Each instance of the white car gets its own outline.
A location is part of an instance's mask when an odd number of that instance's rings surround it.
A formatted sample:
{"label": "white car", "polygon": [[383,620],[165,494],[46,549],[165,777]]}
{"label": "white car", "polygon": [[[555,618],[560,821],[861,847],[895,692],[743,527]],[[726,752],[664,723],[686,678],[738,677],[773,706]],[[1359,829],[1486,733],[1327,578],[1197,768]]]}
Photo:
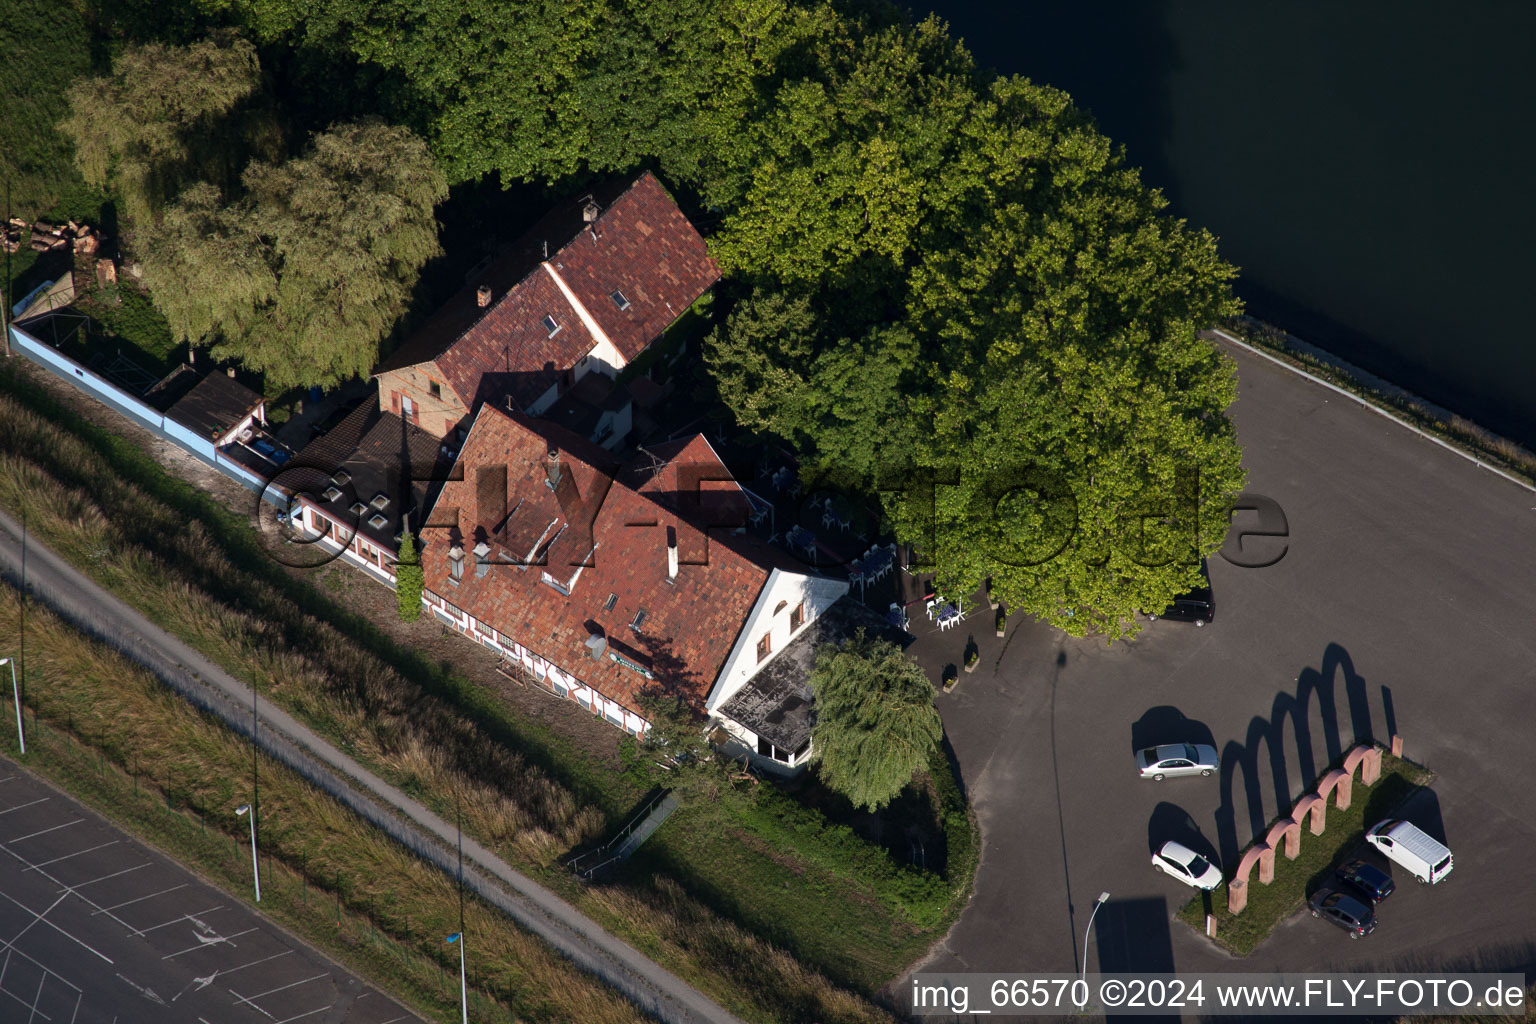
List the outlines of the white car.
{"label": "white car", "polygon": [[1218,867],[1200,855],[1174,840],[1165,843],[1152,858],[1153,866],[1159,871],[1169,875],[1190,886],[1204,890],[1214,890],[1222,881],[1222,873]]}
{"label": "white car", "polygon": [[1137,752],[1137,763],[1141,777],[1161,781],[1165,778],[1189,775],[1211,776],[1219,766],[1217,751],[1213,746],[1202,744],[1168,744],[1143,749]]}

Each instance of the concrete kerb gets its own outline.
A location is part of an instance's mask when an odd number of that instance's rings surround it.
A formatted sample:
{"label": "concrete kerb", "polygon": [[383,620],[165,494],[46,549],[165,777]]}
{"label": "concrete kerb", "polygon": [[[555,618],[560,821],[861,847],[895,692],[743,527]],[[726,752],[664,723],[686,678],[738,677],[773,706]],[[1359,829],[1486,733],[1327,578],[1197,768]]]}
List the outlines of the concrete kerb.
{"label": "concrete kerb", "polygon": [[1212,327],[1210,332],[1227,342],[1307,379],[1363,406],[1421,437],[1470,462],[1532,493],[1536,493],[1535,486],[1463,450],[1408,422],[1401,417],[1369,400],[1298,367],[1238,338],[1222,329]]}

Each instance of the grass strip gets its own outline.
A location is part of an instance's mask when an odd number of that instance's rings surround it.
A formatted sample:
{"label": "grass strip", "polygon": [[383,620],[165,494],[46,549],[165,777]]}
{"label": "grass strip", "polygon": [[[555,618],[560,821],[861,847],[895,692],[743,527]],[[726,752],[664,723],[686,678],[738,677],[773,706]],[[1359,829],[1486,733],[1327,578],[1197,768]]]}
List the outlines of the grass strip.
{"label": "grass strip", "polygon": [[[28,753],[19,757],[13,733],[5,735],[6,754],[64,789],[149,845],[159,848],[235,898],[249,900],[250,864],[244,823],[232,809],[250,800],[252,763],[249,742],[187,705],[142,668],[72,629],[35,604],[28,604],[27,658],[29,726]],[[454,883],[278,764],[262,757],[259,764],[263,894],[262,913],[435,1020],[457,1019],[459,995],[450,975],[458,956],[442,939],[459,929],[459,897]],[[539,940],[480,902],[467,898],[463,910],[470,944],[471,1020],[637,1024],[647,1018],[606,986],[578,970]],[[0,645],[17,651],[18,594],[7,585],[0,594]]]}
{"label": "grass strip", "polygon": [[[559,855],[606,832],[633,807],[640,790],[621,774],[600,768],[588,754],[542,726],[519,719],[494,694],[400,646],[372,624],[270,562],[250,525],[183,481],[171,478],[143,451],[58,404],[13,364],[0,368],[0,505],[26,517],[33,533],[83,572],[238,677],[253,680],[263,693],[391,783],[447,815],[460,793],[466,831],[573,902],[598,921],[749,1020],[802,1021],[806,1004],[825,1022],[886,1020],[888,1015],[865,999],[750,933],[753,923],[718,919],[722,908],[703,902],[691,862],[675,865],[676,873],[619,891],[581,886],[557,862]],[[693,856],[703,863],[733,852],[735,839],[720,833]],[[911,960],[884,951],[882,982]],[[809,918],[803,923],[835,936],[841,921]],[[747,870],[736,880],[741,887],[761,887],[762,870]],[[702,948],[691,935],[715,934],[716,946]],[[863,882],[852,877],[844,883],[859,896]]]}
{"label": "grass strip", "polygon": [[1289,861],[1281,851],[1276,855],[1274,881],[1267,886],[1258,881],[1256,870],[1249,883],[1247,909],[1238,915],[1229,914],[1224,890],[1193,897],[1178,913],[1179,920],[1204,933],[1206,913],[1214,913],[1217,923],[1216,943],[1239,956],[1248,956],[1283,921],[1305,906],[1307,894],[1331,878],[1335,868],[1356,853],[1369,826],[1387,818],[1433,779],[1433,774],[1422,768],[1383,751],[1381,777],[1370,788],[1356,785],[1349,809],[1328,808],[1324,834],[1315,837],[1303,822],[1299,856]]}

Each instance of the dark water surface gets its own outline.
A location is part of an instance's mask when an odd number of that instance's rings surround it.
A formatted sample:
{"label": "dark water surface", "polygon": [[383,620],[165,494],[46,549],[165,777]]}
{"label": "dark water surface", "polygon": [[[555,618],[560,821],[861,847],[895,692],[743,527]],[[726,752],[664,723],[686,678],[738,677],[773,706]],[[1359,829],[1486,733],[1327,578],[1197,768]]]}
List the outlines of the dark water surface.
{"label": "dark water surface", "polygon": [[915,10],[934,10],[985,66],[1059,86],[1095,115],[1103,129],[1172,201],[1174,212],[1218,235],[1224,255],[1243,269],[1238,291],[1254,313],[1507,435],[1536,445],[1536,338],[1527,309],[1536,283],[1536,2],[1413,0],[1314,3],[1289,0],[1054,0],[1048,3],[973,0],[907,0]]}

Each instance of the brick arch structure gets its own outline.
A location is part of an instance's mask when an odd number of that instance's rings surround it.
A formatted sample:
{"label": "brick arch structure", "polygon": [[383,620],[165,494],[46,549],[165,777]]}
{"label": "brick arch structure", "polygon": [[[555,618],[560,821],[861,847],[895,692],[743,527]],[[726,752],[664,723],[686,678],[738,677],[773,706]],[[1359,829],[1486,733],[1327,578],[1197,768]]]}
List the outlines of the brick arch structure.
{"label": "brick arch structure", "polygon": [[1269,884],[1273,881],[1275,853],[1283,840],[1286,858],[1293,859],[1299,855],[1301,823],[1310,815],[1310,830],[1315,836],[1325,832],[1328,795],[1334,793],[1336,806],[1342,811],[1351,805],[1354,768],[1359,767],[1361,785],[1371,786],[1380,779],[1382,749],[1374,744],[1359,744],[1347,753],[1340,768],[1331,770],[1319,781],[1316,791],[1303,796],[1296,802],[1289,817],[1278,820],[1269,829],[1263,841],[1257,841],[1244,853],[1228,886],[1228,910],[1235,915],[1246,908],[1248,884],[1253,867],[1258,866],[1260,883]]}
{"label": "brick arch structure", "polygon": [[1287,859],[1295,859],[1299,854],[1301,826],[1299,820],[1292,818],[1283,818],[1272,825],[1265,838],[1265,843],[1273,849],[1279,849],[1282,839],[1284,843],[1284,853]]}
{"label": "brick arch structure", "polygon": [[[1248,882],[1255,864],[1260,864],[1261,882],[1267,883],[1272,880],[1273,850],[1263,842],[1252,845],[1243,855],[1228,886],[1229,913],[1238,914],[1246,907]],[[1262,863],[1267,856],[1270,866],[1269,877],[1265,878]]]}
{"label": "brick arch structure", "polygon": [[1378,781],[1380,775],[1381,759],[1381,749],[1374,745],[1361,744],[1355,747],[1345,756],[1342,767],[1344,772],[1352,775],[1356,766],[1360,766],[1361,772],[1360,783],[1368,787]]}
{"label": "brick arch structure", "polygon": [[1298,800],[1291,813],[1291,818],[1298,823],[1310,814],[1310,831],[1315,835],[1321,835],[1326,825],[1326,798],[1315,793],[1304,795]]}
{"label": "brick arch structure", "polygon": [[1352,797],[1352,777],[1350,773],[1341,768],[1329,771],[1319,782],[1317,789],[1317,793],[1325,802],[1331,791],[1335,796],[1335,804],[1338,809],[1343,810],[1350,808]]}

